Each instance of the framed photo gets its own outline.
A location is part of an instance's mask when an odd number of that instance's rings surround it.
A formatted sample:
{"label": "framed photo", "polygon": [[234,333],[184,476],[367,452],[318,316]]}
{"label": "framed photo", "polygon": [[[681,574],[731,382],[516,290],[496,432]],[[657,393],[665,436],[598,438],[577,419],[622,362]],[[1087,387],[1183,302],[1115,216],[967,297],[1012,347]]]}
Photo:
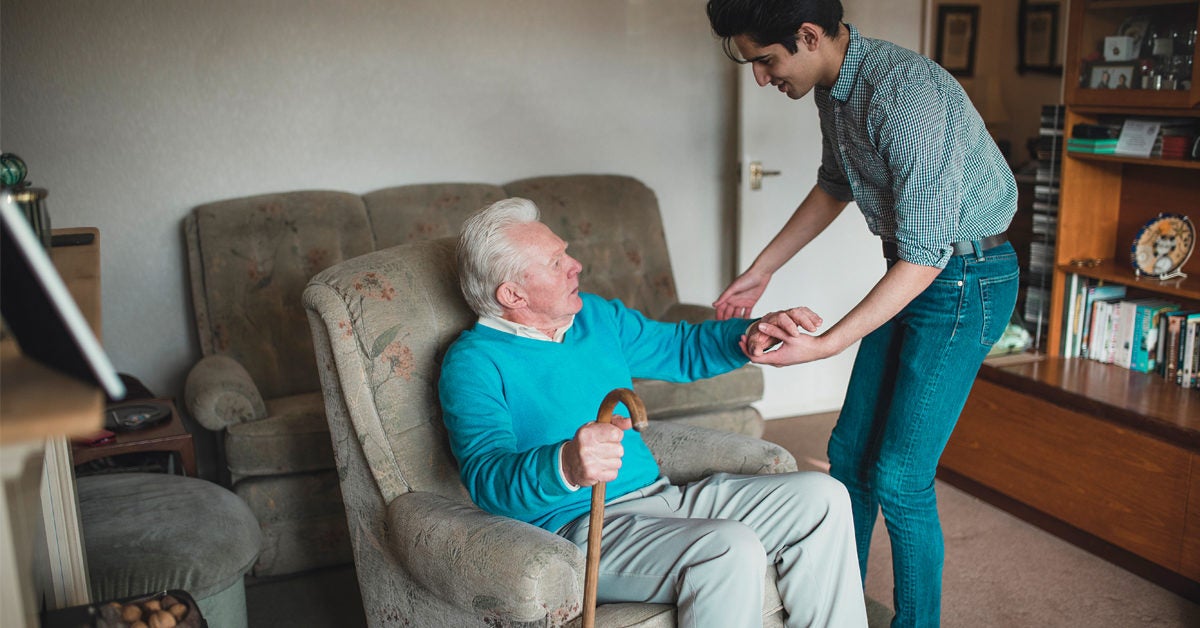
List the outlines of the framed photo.
{"label": "framed photo", "polygon": [[1128,89],[1133,87],[1135,76],[1135,65],[1125,62],[1106,62],[1102,63],[1095,63],[1090,66],[1086,87],[1092,89]]}
{"label": "framed photo", "polygon": [[963,77],[971,77],[973,73],[977,41],[979,14],[979,5],[939,5],[938,10],[937,35],[934,60],[953,75]]}
{"label": "framed photo", "polygon": [[1021,0],[1018,21],[1018,73],[1032,72],[1061,75],[1062,69],[1058,48],[1058,26],[1059,5],[1055,3],[1046,3],[1030,4],[1025,0]]}

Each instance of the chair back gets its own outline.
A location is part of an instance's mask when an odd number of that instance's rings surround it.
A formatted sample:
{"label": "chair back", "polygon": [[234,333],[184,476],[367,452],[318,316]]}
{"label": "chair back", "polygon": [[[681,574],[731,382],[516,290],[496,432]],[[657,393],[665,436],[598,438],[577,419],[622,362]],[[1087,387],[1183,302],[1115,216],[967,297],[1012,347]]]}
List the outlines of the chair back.
{"label": "chair back", "polygon": [[[459,290],[454,254],[456,240],[446,238],[390,247],[337,264],[314,276],[303,294],[314,336],[318,336],[318,368],[322,370],[327,411],[335,407],[344,412],[385,503],[408,491],[423,491],[467,500],[442,422],[437,386],[442,359],[451,342],[476,319]],[[329,404],[331,395],[341,403]],[[331,423],[343,417],[330,416]],[[327,337],[328,347],[319,346]]]}
{"label": "chair back", "polygon": [[185,220],[191,287],[198,337],[203,355],[227,355],[245,367],[264,398],[269,399],[319,390],[319,380],[313,359],[312,338],[304,312],[297,305],[309,277],[332,264],[366,253],[374,248],[363,201],[359,195],[330,191],[300,191],[232,199],[197,206]]}

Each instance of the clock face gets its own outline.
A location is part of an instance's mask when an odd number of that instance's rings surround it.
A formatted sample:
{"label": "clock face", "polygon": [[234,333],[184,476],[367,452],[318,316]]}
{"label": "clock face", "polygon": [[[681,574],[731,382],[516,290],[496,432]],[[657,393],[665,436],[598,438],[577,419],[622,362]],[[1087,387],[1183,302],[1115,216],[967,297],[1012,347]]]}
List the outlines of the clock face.
{"label": "clock face", "polygon": [[1195,241],[1195,231],[1191,220],[1186,216],[1178,214],[1160,214],[1141,228],[1134,239],[1131,254],[1131,260],[1136,272],[1141,275],[1162,278],[1173,273],[1182,267],[1191,255]]}

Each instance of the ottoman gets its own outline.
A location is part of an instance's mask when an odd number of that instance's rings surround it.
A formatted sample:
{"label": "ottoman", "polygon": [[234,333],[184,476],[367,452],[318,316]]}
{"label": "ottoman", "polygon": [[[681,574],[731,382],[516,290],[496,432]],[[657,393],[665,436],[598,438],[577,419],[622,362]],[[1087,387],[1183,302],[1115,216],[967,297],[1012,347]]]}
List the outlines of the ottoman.
{"label": "ottoman", "polygon": [[247,622],[244,577],[257,560],[263,541],[258,521],[240,497],[216,484],[195,478],[159,473],[125,473],[80,477],[77,482],[82,530],[93,601],[97,602],[175,589],[191,593],[210,628],[246,628]]}

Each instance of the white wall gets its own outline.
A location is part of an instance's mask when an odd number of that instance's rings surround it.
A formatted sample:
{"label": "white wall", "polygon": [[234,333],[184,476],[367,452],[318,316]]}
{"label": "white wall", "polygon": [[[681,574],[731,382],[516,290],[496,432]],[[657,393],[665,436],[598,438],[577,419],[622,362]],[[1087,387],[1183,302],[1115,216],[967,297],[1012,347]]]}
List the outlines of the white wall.
{"label": "white wall", "polygon": [[118,370],[139,376],[158,395],[180,395],[186,370],[198,358],[180,222],[192,206],[217,199],[292,189],[325,188],[361,193],[398,184],[444,181],[504,182],[521,177],[562,173],[619,173],[639,177],[658,193],[682,299],[710,303],[728,279],[729,247],[724,234],[733,201],[734,66],[723,57],[698,0],[349,0],[330,2],[287,0],[1,0],[0,19],[0,148],[25,158],[34,184],[48,188],[53,226],[96,226],[101,230],[104,309],[103,340]]}

